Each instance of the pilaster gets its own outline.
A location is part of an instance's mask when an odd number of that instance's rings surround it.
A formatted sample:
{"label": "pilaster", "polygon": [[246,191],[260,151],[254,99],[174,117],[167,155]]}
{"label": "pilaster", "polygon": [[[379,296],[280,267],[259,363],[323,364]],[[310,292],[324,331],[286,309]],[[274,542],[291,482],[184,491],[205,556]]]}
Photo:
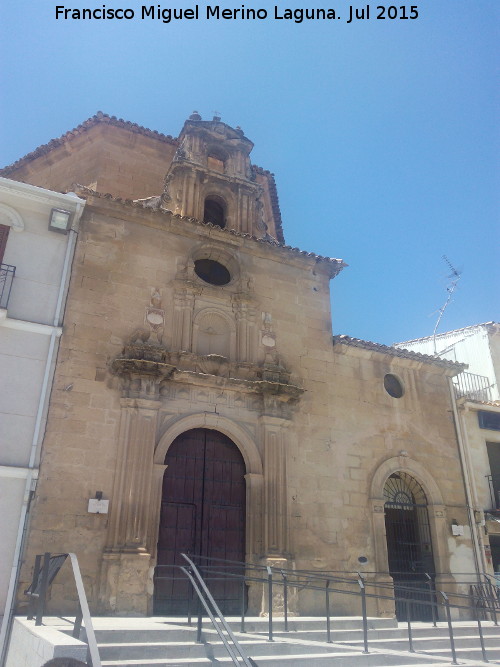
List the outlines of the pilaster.
{"label": "pilaster", "polygon": [[290,422],[286,419],[269,415],[263,415],[260,420],[264,450],[264,550],[266,557],[276,557],[287,558],[289,550],[289,540],[286,457],[285,444],[285,434]]}

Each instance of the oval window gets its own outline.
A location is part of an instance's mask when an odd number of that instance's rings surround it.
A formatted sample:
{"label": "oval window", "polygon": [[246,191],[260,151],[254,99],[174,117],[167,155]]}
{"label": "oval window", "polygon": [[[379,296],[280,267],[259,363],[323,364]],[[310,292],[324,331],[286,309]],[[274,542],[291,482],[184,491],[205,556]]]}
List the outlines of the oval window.
{"label": "oval window", "polygon": [[389,395],[395,398],[400,398],[403,396],[404,392],[403,386],[401,382],[395,375],[391,374],[386,374],[384,378],[384,387]]}
{"label": "oval window", "polygon": [[194,262],[194,269],[197,276],[207,283],[218,286],[222,286],[227,284],[231,281],[231,276],[227,268],[219,262],[209,259],[199,259]]}

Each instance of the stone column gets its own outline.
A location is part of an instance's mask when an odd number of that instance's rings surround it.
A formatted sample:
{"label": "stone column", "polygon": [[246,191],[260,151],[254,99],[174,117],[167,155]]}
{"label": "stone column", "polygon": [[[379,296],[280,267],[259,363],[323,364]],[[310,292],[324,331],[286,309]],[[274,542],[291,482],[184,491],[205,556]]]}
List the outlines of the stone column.
{"label": "stone column", "polygon": [[106,612],[118,610],[122,613],[147,614],[149,605],[148,580],[151,562],[152,536],[151,516],[156,514],[151,505],[153,497],[153,455],[156,438],[157,418],[160,401],[138,398],[121,398],[122,404],[118,454],[114,485],[110,509],[110,519],[107,545],[104,551],[101,574],[100,597],[101,610]]}
{"label": "stone column", "polygon": [[[375,566],[376,574],[368,576],[368,581],[375,583],[380,583],[382,587],[374,589],[374,592],[381,595],[387,595],[387,585],[392,586],[393,582],[392,576],[388,573],[388,556],[386,534],[385,521],[384,498],[372,498],[370,500],[372,515],[373,536],[374,544]],[[369,611],[375,615],[383,617],[393,617],[395,613],[395,607],[392,600],[376,598],[373,605],[376,609]]]}
{"label": "stone column", "polygon": [[146,551],[148,546],[148,518],[150,511],[150,502],[152,481],[153,457],[156,435],[157,418],[160,401],[132,398],[121,398],[122,407],[119,440],[119,450],[115,482],[112,500],[108,549],[132,552]]}
{"label": "stone column", "polygon": [[286,469],[285,432],[289,424],[289,420],[279,417],[265,415],[260,418],[264,451],[264,552],[267,557],[287,558],[289,549],[288,519]]}
{"label": "stone column", "polygon": [[236,310],[237,332],[237,361],[244,362],[248,361],[248,353],[247,336],[248,330],[247,311],[247,307],[245,303],[240,303],[237,312]]}

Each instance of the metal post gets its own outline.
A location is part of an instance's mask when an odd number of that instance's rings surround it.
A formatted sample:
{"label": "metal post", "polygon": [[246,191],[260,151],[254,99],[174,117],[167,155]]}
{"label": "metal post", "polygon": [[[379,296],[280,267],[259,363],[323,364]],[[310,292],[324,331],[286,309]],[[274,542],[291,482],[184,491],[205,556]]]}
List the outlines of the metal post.
{"label": "metal post", "polygon": [[201,644],[202,640],[202,624],[203,620],[202,615],[202,608],[201,604],[198,604],[199,610],[198,609],[197,628],[197,635],[196,642]]}
{"label": "metal post", "polygon": [[287,575],[282,569],[281,572],[284,582],[283,587],[284,585],[284,631],[288,633],[288,588]]}
{"label": "metal post", "polygon": [[270,566],[266,566],[268,577],[268,618],[269,630],[268,641],[273,641],[273,612],[272,608],[273,600],[273,592],[272,571]]}
{"label": "metal post", "polygon": [[498,626],[497,614],[496,609],[496,593],[491,582],[491,581],[488,580],[487,585],[489,586],[490,590],[491,610],[491,614],[493,622],[495,626]]}
{"label": "metal post", "polygon": [[427,578],[427,584],[429,591],[429,602],[431,607],[433,624],[434,627],[437,627],[436,609],[435,604],[433,592],[432,579],[428,573],[424,573]]}
{"label": "metal post", "polygon": [[481,623],[479,616],[479,614],[477,614],[477,620],[479,637],[480,641],[483,660],[485,662],[489,662],[487,658],[486,652],[485,649],[484,640]]}
{"label": "metal post", "polygon": [[42,623],[43,615],[45,608],[46,596],[47,592],[50,557],[50,553],[46,552],[44,555],[40,588],[39,597],[37,603],[37,610],[35,624],[36,626],[40,626]]}
{"label": "metal post", "polygon": [[244,576],[242,580],[241,603],[241,615],[240,632],[244,633],[245,631],[245,591],[246,591],[245,587],[246,585],[245,578]]}
{"label": "metal post", "polygon": [[366,592],[365,588],[364,583],[360,574],[358,573],[359,577],[358,580],[358,584],[360,588],[361,596],[362,607],[363,627],[363,634],[364,648],[363,653],[368,654],[368,630],[367,623],[366,600]]}
{"label": "metal post", "polygon": [[325,592],[326,612],[327,636],[327,643],[332,643],[331,636],[330,610],[330,606],[329,591],[330,580],[327,580],[325,588]]}
{"label": "metal post", "polygon": [[192,584],[190,582],[190,586],[188,596],[188,601],[187,620],[188,626],[192,626],[192,603],[194,595],[194,592]]}
{"label": "metal post", "polygon": [[80,632],[82,624],[83,615],[80,603],[78,606],[78,610],[75,618],[73,630],[72,635],[75,638],[79,639],[80,637]]}
{"label": "metal post", "polygon": [[413,647],[413,643],[411,623],[411,608],[410,601],[408,598],[406,601],[406,608],[407,622],[408,632],[409,648],[409,652],[415,652],[414,648]]}
{"label": "metal post", "polygon": [[452,655],[452,665],[457,665],[455,646],[454,641],[452,624],[448,597],[443,591],[439,591],[443,597],[445,603],[447,619],[450,639],[450,644]]}
{"label": "metal post", "polygon": [[33,576],[32,583],[32,589],[28,609],[28,613],[27,620],[32,620],[34,616],[35,600],[38,595],[36,591],[37,584],[40,572],[40,567],[42,555],[36,555],[35,560]]}

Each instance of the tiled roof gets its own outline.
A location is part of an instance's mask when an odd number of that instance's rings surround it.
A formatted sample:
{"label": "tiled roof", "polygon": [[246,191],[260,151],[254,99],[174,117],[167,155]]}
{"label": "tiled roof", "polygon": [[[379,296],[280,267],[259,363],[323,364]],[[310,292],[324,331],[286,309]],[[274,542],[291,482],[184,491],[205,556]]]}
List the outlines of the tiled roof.
{"label": "tiled roof", "polygon": [[[170,135],[165,135],[155,130],[151,130],[135,123],[118,118],[98,111],[95,115],[89,118],[75,128],[67,132],[60,137],[52,140],[46,144],[40,146],[15,162],[0,169],[0,176],[6,177],[29,162],[64,144],[68,140],[87,131],[98,124],[108,124],[140,134],[174,145],[178,145],[179,141]],[[284,243],[281,214],[274,175],[269,171],[252,164],[253,171],[266,177],[269,185],[269,191],[276,229],[277,237],[280,242]]]}
{"label": "tiled roof", "polygon": [[11,173],[25,164],[49,152],[55,148],[63,144],[68,140],[87,131],[91,128],[99,124],[108,124],[118,127],[174,145],[178,145],[178,140],[169,135],[166,135],[131,122],[108,115],[98,110],[96,114],[79,125],[75,128],[67,132],[60,137],[52,140],[48,143],[40,146],[12,164],[0,169],[0,176],[7,176]]}
{"label": "tiled roof", "polygon": [[368,350],[370,350],[397,357],[439,365],[440,367],[454,368],[458,370],[464,370],[468,365],[457,362],[449,361],[423,354],[403,349],[363,340],[344,335],[333,336],[334,344],[343,344]]}
{"label": "tiled roof", "polygon": [[87,187],[79,185],[75,185],[75,193],[84,198],[89,196],[109,200],[127,206],[134,208],[141,208],[160,215],[169,215],[173,218],[194,223],[207,228],[215,228],[224,233],[228,233],[234,236],[251,239],[256,242],[280,248],[287,251],[314,259],[318,262],[329,264],[333,269],[332,278],[348,265],[340,259],[325,257],[290,246],[268,238],[259,238],[250,234],[226,228],[223,229],[215,225],[190,217],[175,214],[166,209],[153,209],[147,205],[146,200],[133,200],[116,197],[108,193],[99,193]]}
{"label": "tiled roof", "polygon": [[[471,330],[480,328],[494,326],[498,324],[494,321],[490,321],[484,323],[471,325],[461,328],[442,333],[436,334],[436,339],[447,336],[451,334],[455,334]],[[395,343],[393,345],[401,345],[419,342],[424,341],[432,340],[435,336],[431,335],[424,337],[418,338]]]}

